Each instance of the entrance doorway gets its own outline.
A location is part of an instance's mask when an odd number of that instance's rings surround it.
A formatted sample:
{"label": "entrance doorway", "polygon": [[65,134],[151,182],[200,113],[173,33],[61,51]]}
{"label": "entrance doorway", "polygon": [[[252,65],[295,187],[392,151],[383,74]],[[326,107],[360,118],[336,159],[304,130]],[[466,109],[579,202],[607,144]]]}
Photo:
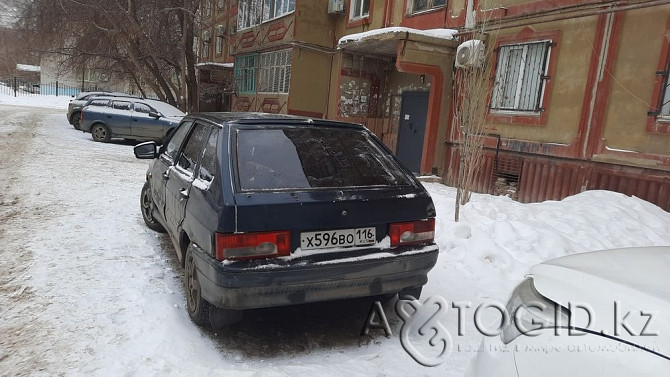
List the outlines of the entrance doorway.
{"label": "entrance doorway", "polygon": [[429,92],[406,92],[402,94],[402,101],[398,136],[397,151],[397,156],[412,172],[419,173],[420,171],[426,125],[429,97]]}

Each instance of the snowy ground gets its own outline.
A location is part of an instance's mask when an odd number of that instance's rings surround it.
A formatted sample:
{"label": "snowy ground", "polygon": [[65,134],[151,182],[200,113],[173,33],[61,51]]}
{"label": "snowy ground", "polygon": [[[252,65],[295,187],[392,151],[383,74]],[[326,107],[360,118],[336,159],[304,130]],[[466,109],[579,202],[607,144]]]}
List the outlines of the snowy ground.
{"label": "snowy ground", "polygon": [[[240,324],[222,331],[200,330],[187,317],[181,281],[182,273],[167,237],[144,228],[139,210],[139,193],[148,163],[133,158],[131,145],[124,143],[94,143],[88,135],[76,131],[65,121],[66,100],[60,109],[0,105],[0,230],[0,375],[254,375],[301,376],[400,375],[461,376],[481,338],[471,329],[472,315],[466,317],[466,336],[454,337],[455,351],[442,365],[431,369],[418,365],[403,350],[397,337],[402,322],[389,311],[393,334],[390,339],[375,331],[372,336],[359,336],[371,303],[365,300],[253,311]],[[652,204],[616,193],[600,191],[587,192],[555,203],[521,204],[506,198],[478,194],[461,211],[462,222],[453,223],[454,189],[438,184],[426,184],[438,210],[437,239],[441,252],[438,264],[431,273],[423,296],[440,295],[448,301],[480,302],[493,299],[502,301],[532,264],[563,255],[611,247],[641,245],[670,245],[670,215]],[[456,313],[452,309],[441,321],[455,336]],[[20,104],[36,105],[39,98]]]}
{"label": "snowy ground", "polygon": [[37,105],[41,108],[64,109],[66,110],[68,104],[73,98],[69,96],[41,95],[19,95],[15,97],[11,95],[0,93],[0,105],[30,106],[31,107]]}

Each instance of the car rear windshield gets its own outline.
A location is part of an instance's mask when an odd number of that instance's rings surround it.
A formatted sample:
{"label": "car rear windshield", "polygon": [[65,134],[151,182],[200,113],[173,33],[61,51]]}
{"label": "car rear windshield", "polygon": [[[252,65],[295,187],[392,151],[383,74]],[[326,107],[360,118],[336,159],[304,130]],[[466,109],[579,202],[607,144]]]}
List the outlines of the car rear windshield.
{"label": "car rear windshield", "polygon": [[403,186],[412,184],[411,180],[388,153],[377,146],[375,142],[362,130],[325,127],[297,127],[291,128],[256,129],[237,129],[237,157],[239,184],[241,190],[245,191],[358,187],[381,186]]}

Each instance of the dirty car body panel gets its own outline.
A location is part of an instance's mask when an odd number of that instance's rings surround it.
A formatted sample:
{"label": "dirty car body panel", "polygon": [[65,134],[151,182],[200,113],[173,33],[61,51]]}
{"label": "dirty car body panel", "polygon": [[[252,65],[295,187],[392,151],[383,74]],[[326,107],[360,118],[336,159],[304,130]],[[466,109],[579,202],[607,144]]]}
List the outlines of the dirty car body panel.
{"label": "dirty car body panel", "polygon": [[[147,174],[154,198],[154,217],[167,229],[182,261],[188,248],[194,257],[202,298],[217,308],[240,310],[397,293],[406,289],[421,288],[427,281],[427,274],[437,261],[438,249],[433,240],[435,211],[431,198],[419,182],[371,132],[359,125],[295,117],[248,113],[201,113],[187,116],[168,142],[161,147]],[[248,248],[234,248],[227,243],[262,236],[267,232],[280,234],[285,243],[286,252],[263,257],[243,254]],[[415,234],[419,241],[398,241],[412,232],[406,231],[400,235],[398,229],[414,225],[427,228]],[[280,246],[268,242],[258,244],[254,250],[280,250]],[[201,146],[194,153],[192,145]],[[191,156],[200,156],[197,162]]]}

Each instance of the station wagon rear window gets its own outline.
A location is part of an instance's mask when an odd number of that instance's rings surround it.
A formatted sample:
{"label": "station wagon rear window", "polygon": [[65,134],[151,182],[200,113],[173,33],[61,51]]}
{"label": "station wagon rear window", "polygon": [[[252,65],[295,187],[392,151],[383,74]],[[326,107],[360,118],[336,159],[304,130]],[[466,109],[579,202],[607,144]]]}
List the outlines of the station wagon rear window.
{"label": "station wagon rear window", "polygon": [[237,157],[239,185],[242,191],[360,187],[389,186],[401,186],[412,185],[411,181],[387,152],[380,149],[366,133],[358,130],[317,127],[311,128],[257,129],[239,129],[237,133]]}

